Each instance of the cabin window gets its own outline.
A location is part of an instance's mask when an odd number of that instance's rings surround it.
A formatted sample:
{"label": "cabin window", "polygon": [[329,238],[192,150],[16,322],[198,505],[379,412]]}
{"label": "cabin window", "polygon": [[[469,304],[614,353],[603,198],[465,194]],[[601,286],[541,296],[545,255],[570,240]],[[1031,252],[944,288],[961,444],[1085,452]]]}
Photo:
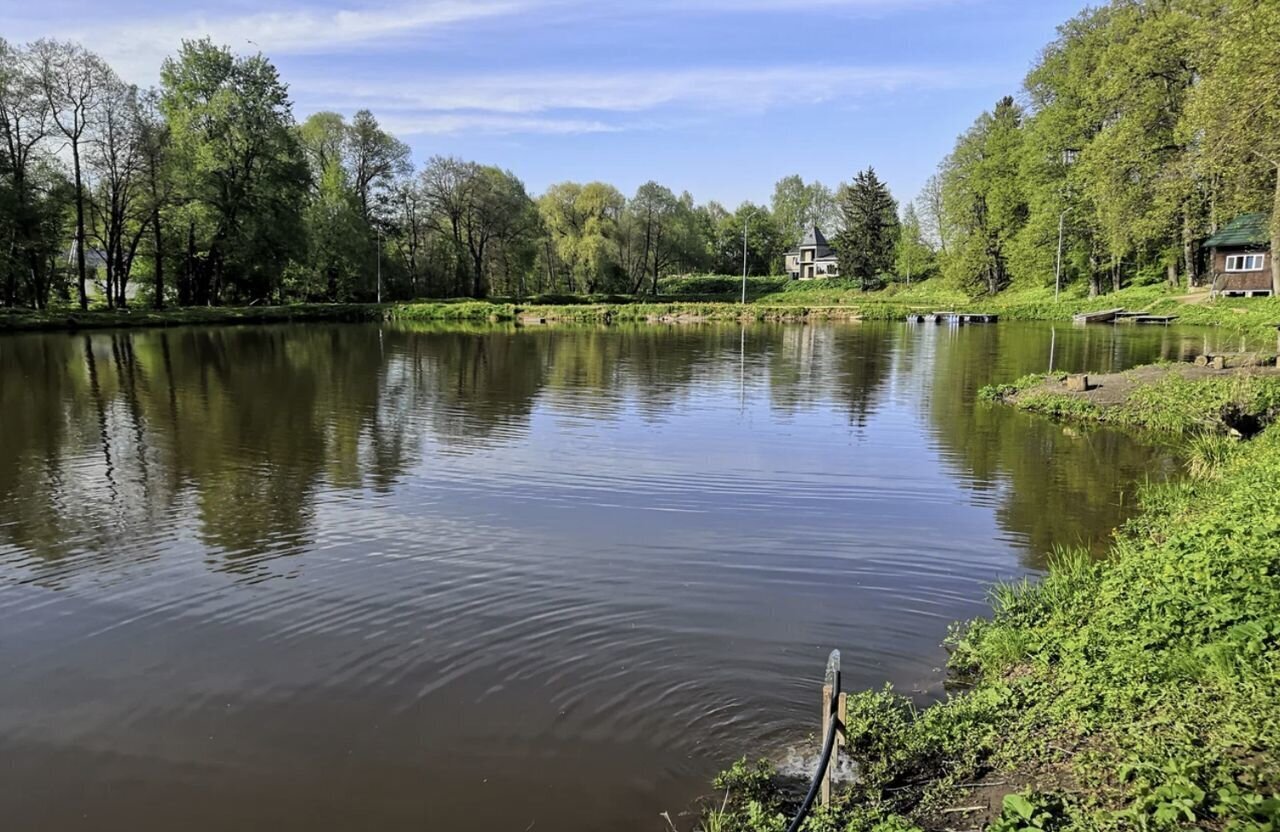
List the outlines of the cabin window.
{"label": "cabin window", "polygon": [[1226,272],[1244,272],[1261,271],[1264,267],[1264,255],[1259,253],[1257,254],[1251,254],[1231,255],[1226,257]]}

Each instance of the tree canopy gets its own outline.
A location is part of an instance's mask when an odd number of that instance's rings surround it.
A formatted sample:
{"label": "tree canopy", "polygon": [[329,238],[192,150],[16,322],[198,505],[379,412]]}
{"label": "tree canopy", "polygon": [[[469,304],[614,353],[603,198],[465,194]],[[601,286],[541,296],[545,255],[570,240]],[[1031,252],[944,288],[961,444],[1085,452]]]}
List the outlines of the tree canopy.
{"label": "tree canopy", "polygon": [[[1210,269],[1200,242],[1242,212],[1270,214],[1272,250],[1280,250],[1280,15],[1280,4],[1252,0],[1111,0],[1065,21],[1017,90],[999,99],[962,134],[914,203],[901,207],[871,166],[834,188],[794,173],[776,181],[768,207],[746,202],[732,209],[649,180],[628,194],[605,182],[560,182],[534,195],[513,172],[496,165],[437,155],[416,166],[408,147],[367,111],[313,113],[297,124],[287,86],[265,55],[239,55],[208,40],[188,41],[162,65],[157,89],[137,89],[80,44],[50,40],[15,46],[0,39],[0,239],[0,304],[10,306],[245,303],[564,293],[656,294],[668,275],[708,272],[776,274],[809,225],[821,227],[842,259],[842,273],[869,288],[885,280],[935,277],[977,295],[1014,287],[1080,284],[1096,295],[1132,283],[1205,284]],[[1280,292],[1280,259],[1273,258],[1275,288]]]}

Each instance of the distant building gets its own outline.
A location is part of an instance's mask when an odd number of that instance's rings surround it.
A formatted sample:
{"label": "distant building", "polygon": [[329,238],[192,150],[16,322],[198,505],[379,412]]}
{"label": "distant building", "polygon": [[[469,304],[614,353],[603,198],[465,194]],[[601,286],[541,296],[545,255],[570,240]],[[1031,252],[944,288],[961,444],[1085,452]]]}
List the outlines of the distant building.
{"label": "distant building", "polygon": [[1249,213],[1235,218],[1203,243],[1209,249],[1212,294],[1227,296],[1269,296],[1273,294],[1271,263],[1273,254],[1270,250],[1269,218],[1264,213]]}
{"label": "distant building", "polygon": [[812,226],[806,232],[798,247],[785,254],[785,270],[791,279],[805,280],[839,276],[839,263],[837,254],[828,244],[818,226]]}
{"label": "distant building", "polygon": [[[106,251],[89,245],[85,250],[86,278],[86,295],[91,299],[106,298],[107,260]],[[67,252],[66,262],[69,273],[74,277],[77,269],[77,242],[73,239]],[[125,289],[126,300],[134,300],[138,295],[140,282],[131,279]]]}

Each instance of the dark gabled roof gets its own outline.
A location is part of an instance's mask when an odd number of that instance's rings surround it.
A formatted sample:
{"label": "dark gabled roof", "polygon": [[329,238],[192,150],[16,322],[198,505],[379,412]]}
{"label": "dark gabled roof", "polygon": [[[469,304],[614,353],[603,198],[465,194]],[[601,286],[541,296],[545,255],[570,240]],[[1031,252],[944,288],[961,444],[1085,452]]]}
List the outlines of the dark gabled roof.
{"label": "dark gabled roof", "polygon": [[1239,246],[1266,245],[1270,238],[1268,216],[1263,213],[1250,213],[1239,215],[1203,243],[1206,247],[1217,248]]}
{"label": "dark gabled roof", "polygon": [[819,228],[815,225],[808,228],[800,244],[801,248],[816,246],[822,248],[828,248],[828,243]]}

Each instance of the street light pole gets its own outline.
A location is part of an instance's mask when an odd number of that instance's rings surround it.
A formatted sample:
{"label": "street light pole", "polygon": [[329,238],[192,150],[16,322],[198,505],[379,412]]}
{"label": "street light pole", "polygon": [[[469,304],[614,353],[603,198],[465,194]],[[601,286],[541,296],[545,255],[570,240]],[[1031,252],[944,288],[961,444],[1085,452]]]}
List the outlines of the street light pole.
{"label": "street light pole", "polygon": [[1064,241],[1065,218],[1070,209],[1070,190],[1069,169],[1075,162],[1079,151],[1072,148],[1062,150],[1061,159],[1064,172],[1063,199],[1064,203],[1060,214],[1058,230],[1058,241],[1055,271],[1055,302],[1058,300],[1061,286],[1062,262],[1062,257]]}
{"label": "street light pole", "polygon": [[1055,273],[1055,292],[1054,297],[1056,302],[1059,296],[1061,285],[1062,252],[1063,248],[1064,227],[1066,212],[1065,207],[1060,214],[1058,233],[1058,240]]}

